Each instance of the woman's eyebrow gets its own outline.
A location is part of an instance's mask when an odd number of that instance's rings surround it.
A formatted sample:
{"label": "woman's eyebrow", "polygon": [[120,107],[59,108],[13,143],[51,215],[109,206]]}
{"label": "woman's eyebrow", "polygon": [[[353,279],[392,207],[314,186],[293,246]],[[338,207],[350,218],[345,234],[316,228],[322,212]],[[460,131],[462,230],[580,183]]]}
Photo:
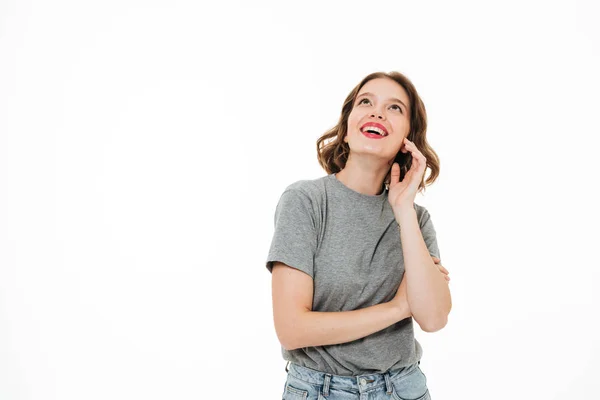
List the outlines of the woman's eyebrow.
{"label": "woman's eyebrow", "polygon": [[[408,108],[400,99],[396,98],[392,98],[388,99],[397,102],[401,104],[405,107],[406,110],[408,110]],[[371,93],[369,92],[365,92],[356,97],[358,98],[367,95],[371,96],[375,96]]]}

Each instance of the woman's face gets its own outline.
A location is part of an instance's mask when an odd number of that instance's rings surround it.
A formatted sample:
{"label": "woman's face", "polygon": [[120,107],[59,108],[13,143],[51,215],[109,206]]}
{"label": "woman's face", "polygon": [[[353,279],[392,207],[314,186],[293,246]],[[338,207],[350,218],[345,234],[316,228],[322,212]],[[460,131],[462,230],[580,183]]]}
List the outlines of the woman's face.
{"label": "woman's face", "polygon": [[343,140],[348,143],[352,153],[366,153],[379,156],[387,161],[394,159],[402,145],[404,138],[408,136],[410,127],[409,99],[404,88],[394,81],[386,78],[376,78],[366,83],[359,91],[348,119],[347,134]]}

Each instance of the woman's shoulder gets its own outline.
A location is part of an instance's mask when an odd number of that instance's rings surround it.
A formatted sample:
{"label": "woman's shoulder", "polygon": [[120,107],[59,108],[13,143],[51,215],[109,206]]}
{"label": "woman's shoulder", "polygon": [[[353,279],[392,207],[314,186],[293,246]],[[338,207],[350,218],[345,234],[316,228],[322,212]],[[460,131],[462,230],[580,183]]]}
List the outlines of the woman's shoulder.
{"label": "woman's shoulder", "polygon": [[425,225],[429,224],[431,220],[431,216],[429,211],[428,208],[422,205],[415,203],[413,203],[416,211],[418,221],[422,229]]}
{"label": "woman's shoulder", "polygon": [[283,192],[294,191],[299,192],[305,195],[311,199],[317,199],[321,198],[326,188],[325,184],[325,180],[328,179],[328,175],[322,177],[311,179],[304,179],[295,181],[287,186]]}
{"label": "woman's shoulder", "polygon": [[427,208],[426,207],[415,202],[413,203],[414,207],[417,212],[417,215],[420,215],[424,213],[425,212],[427,212]]}

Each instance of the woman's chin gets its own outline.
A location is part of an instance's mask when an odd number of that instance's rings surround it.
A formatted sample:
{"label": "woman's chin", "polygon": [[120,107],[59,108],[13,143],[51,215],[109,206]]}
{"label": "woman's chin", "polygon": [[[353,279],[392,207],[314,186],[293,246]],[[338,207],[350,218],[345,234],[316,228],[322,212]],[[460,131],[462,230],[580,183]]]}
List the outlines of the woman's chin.
{"label": "woman's chin", "polygon": [[381,158],[387,160],[391,158],[395,157],[395,154],[390,154],[389,149],[385,146],[374,144],[363,144],[357,148],[351,148],[351,152],[361,156],[361,157],[365,156],[369,156]]}

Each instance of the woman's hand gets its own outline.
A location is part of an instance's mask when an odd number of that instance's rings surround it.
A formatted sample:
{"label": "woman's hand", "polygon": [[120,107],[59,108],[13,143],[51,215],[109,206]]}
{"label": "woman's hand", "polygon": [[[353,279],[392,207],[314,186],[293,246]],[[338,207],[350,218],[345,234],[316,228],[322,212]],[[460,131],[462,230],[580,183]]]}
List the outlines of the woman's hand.
{"label": "woman's hand", "polygon": [[443,273],[445,278],[448,282],[449,284],[450,278],[448,275],[450,273],[440,264],[441,260],[438,258],[434,256],[432,256],[432,258],[436,266],[437,266],[441,273]]}
{"label": "woman's hand", "polygon": [[392,166],[388,196],[388,200],[395,213],[406,207],[413,208],[414,201],[424,174],[426,166],[426,158],[417,148],[415,144],[406,138],[404,138],[400,151],[404,153],[410,152],[412,156],[411,166],[401,182],[400,181],[400,168],[399,164],[395,162]]}

